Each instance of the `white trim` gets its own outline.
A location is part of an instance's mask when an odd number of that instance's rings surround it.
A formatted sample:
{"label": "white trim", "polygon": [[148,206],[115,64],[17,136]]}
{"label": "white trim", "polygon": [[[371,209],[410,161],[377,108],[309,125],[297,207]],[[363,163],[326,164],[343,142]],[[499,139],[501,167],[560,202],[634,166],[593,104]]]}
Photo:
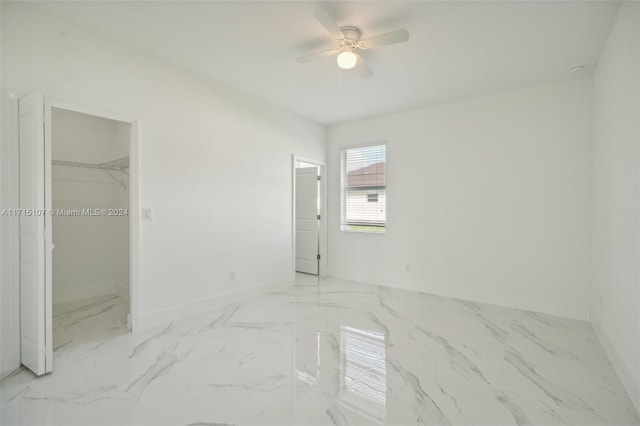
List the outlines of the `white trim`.
{"label": "white trim", "polygon": [[[635,385],[636,392],[632,399],[639,414],[640,412],[640,356],[636,363],[637,373]],[[637,329],[636,344],[640,352],[640,312],[636,317],[637,325]],[[640,27],[640,7],[636,7],[636,28]],[[640,280],[637,280],[638,291],[637,294],[637,306],[640,307]],[[637,263],[637,277],[640,277],[640,256]],[[638,114],[638,134],[640,134],[640,108]],[[638,233],[636,237],[640,244],[640,227],[638,227]],[[638,85],[637,97],[640,102],[640,85]],[[638,31],[638,40],[635,42],[640,46],[640,31]],[[640,166],[638,169],[638,184],[640,184]],[[638,70],[637,81],[640,80],[640,66]],[[640,164],[640,155],[638,155],[637,162],[636,164]],[[634,376],[625,376],[629,378]],[[640,222],[640,217],[638,219]]]}
{"label": "white trim", "polygon": [[351,144],[345,145],[340,145],[338,150],[340,151],[349,149],[353,149],[364,148],[372,146],[387,145],[388,147],[388,141],[386,140],[380,140],[382,141],[377,141],[362,143]]}
{"label": "white trim", "polygon": [[49,106],[69,111],[81,113],[102,118],[133,124],[136,120],[129,116],[114,112],[104,110],[90,106],[68,102],[60,99],[50,98],[48,100]]}
{"label": "white trim", "polygon": [[130,250],[129,300],[130,304],[129,323],[130,331],[136,332],[139,318],[139,306],[140,260],[140,226],[141,218],[140,195],[140,122],[136,120],[131,123],[130,145],[129,143],[130,157],[130,178],[129,185],[130,195],[129,204],[130,224],[129,228]]}
{"label": "white trim", "polygon": [[290,276],[276,281],[252,286],[236,290],[231,291],[215,296],[181,304],[141,315],[138,319],[136,327],[136,331],[142,331],[180,319],[200,314],[223,306],[228,304],[237,303],[274,291],[293,285],[295,281]]}
{"label": "white trim", "polygon": [[[53,302],[53,269],[52,265],[53,259],[53,235],[52,228],[53,224],[52,215],[48,214],[45,217],[45,325],[46,329],[44,338],[52,341],[45,341],[45,372],[51,372],[53,369]],[[52,108],[50,102],[44,97],[43,107],[44,109],[44,161],[45,209],[52,209],[52,182],[53,178],[52,173]]]}
{"label": "white trim", "polygon": [[[388,194],[389,194],[387,182],[388,170],[387,164],[388,162],[389,144],[387,140],[382,141],[345,145],[338,147],[338,161],[339,199],[339,231],[341,232],[361,234],[386,235],[389,223]],[[344,210],[346,202],[345,198],[346,194],[342,187],[343,163],[343,152],[349,150],[377,146],[385,145],[385,200],[385,227],[378,231],[368,230],[363,230],[343,229],[343,217],[345,214]]]}
{"label": "white trim", "polygon": [[328,269],[328,235],[327,194],[327,184],[328,179],[327,168],[325,162],[302,156],[294,155],[292,157],[292,196],[291,215],[292,221],[291,225],[292,233],[291,256],[292,262],[292,277],[295,278],[296,270],[295,262],[296,246],[295,232],[296,220],[296,163],[299,161],[315,165],[319,167],[320,185],[320,212],[321,218],[319,232],[319,250],[321,258],[319,264],[318,277],[326,276]]}
{"label": "white trim", "polygon": [[498,306],[541,313],[562,317],[585,321],[589,321],[589,308],[583,305],[552,301],[547,299],[533,298],[528,298],[524,296],[509,295],[503,294],[497,298],[495,295],[489,296],[484,295],[481,290],[457,286],[426,284],[420,289],[405,285],[390,285],[379,282],[363,282],[342,277],[329,273],[331,278],[352,282],[374,285],[378,285],[412,291],[419,293],[431,294],[440,296]]}
{"label": "white trim", "polygon": [[[46,104],[47,114],[51,115],[51,108],[57,108],[122,122],[130,124],[129,150],[130,162],[129,193],[129,214],[130,226],[129,230],[130,246],[130,263],[129,267],[130,273],[130,293],[129,297],[130,305],[131,331],[136,331],[139,312],[139,302],[138,298],[140,246],[139,237],[141,216],[139,207],[140,187],[139,168],[140,160],[139,137],[140,121],[132,117],[118,113],[104,110],[90,106],[73,103],[58,99],[47,99]],[[48,123],[50,128],[50,119]]]}

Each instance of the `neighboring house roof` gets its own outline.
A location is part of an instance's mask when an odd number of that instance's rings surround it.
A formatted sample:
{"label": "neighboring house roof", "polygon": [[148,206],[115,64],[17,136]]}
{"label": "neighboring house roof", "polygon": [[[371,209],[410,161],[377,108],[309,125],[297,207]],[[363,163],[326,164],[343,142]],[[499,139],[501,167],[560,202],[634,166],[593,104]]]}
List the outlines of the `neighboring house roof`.
{"label": "neighboring house roof", "polygon": [[385,186],[385,162],[378,162],[352,171],[347,173],[347,187],[360,187]]}

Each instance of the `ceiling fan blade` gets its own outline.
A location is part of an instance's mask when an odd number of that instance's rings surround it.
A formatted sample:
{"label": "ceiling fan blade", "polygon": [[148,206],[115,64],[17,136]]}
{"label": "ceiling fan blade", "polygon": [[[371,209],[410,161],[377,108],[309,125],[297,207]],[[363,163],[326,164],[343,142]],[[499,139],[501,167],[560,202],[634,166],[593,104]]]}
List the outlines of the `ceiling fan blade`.
{"label": "ceiling fan blade", "polygon": [[368,77],[372,75],[372,72],[368,65],[362,56],[358,53],[356,53],[357,58],[357,62],[355,68],[356,73],[360,76],[363,77]]}
{"label": "ceiling fan blade", "polygon": [[365,48],[370,48],[398,43],[402,43],[408,41],[410,36],[409,32],[405,29],[398,30],[382,34],[363,40],[362,39],[362,43]]}
{"label": "ceiling fan blade", "polygon": [[343,39],[344,35],[338,26],[333,18],[324,10],[319,9],[314,12],[314,16],[319,22],[328,32],[333,38],[338,39]]}
{"label": "ceiling fan blade", "polygon": [[327,56],[337,55],[339,51],[340,50],[334,49],[336,50],[328,50],[301,57],[297,58],[296,61],[300,63],[306,63],[319,58]]}

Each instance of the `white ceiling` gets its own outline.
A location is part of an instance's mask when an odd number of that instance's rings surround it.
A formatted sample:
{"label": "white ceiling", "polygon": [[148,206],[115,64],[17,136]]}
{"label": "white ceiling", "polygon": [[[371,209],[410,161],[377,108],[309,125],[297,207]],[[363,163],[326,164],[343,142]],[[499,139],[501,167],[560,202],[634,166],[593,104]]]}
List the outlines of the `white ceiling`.
{"label": "white ceiling", "polygon": [[[568,68],[575,64],[593,65],[598,58],[618,9],[618,2],[568,1],[516,1],[426,2],[406,1],[305,2],[247,1],[209,2],[154,2],[51,2],[39,5],[47,13],[139,49],[324,124],[329,124],[508,89],[566,77]],[[335,43],[311,14],[318,8],[323,8],[333,16],[339,25],[353,25],[361,28],[363,38],[400,28],[407,28],[412,35],[408,43],[377,48],[363,53],[374,74],[370,78],[356,79],[349,75],[340,77],[334,58],[328,57],[303,65],[296,62],[295,57],[334,47]]]}

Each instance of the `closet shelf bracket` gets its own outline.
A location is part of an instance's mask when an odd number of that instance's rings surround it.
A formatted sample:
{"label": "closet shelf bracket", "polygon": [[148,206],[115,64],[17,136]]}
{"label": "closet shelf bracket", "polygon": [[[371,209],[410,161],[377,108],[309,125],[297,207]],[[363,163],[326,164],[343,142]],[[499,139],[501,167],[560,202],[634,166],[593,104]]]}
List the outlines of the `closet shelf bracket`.
{"label": "closet shelf bracket", "polygon": [[[126,184],[115,176],[111,174],[109,170],[107,169],[103,169],[105,173],[109,176],[115,181],[122,186],[125,191],[127,190]],[[124,171],[123,172],[124,174]]]}

